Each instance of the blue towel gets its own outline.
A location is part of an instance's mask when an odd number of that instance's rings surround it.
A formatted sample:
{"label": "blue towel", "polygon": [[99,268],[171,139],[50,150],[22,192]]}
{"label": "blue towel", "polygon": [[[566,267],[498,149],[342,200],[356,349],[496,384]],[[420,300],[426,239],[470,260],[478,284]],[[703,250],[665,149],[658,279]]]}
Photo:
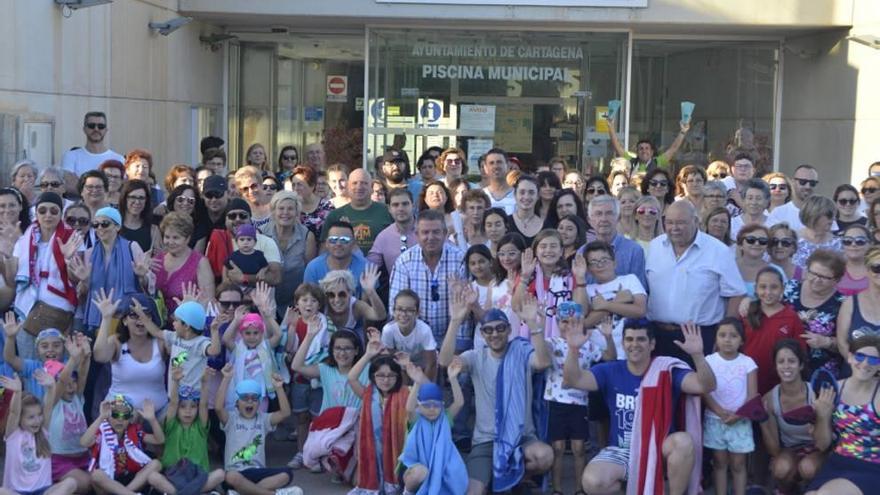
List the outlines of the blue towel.
{"label": "blue towel", "polygon": [[[499,368],[496,380],[496,392],[495,417],[496,437],[493,447],[493,491],[500,492],[509,490],[520,482],[525,472],[524,455],[521,445],[523,432],[526,422],[525,414],[534,412],[533,405],[526,405],[526,387],[521,385],[532,379],[532,372],[529,365],[529,360],[534,348],[528,340],[518,337],[511,341]],[[541,396],[540,389],[533,389],[533,395]],[[539,423],[535,422],[536,428]]]}
{"label": "blue towel", "polygon": [[131,242],[118,236],[109,255],[109,264],[102,242],[97,242],[94,246],[91,257],[92,271],[90,277],[90,294],[84,306],[86,328],[96,328],[100,326],[101,320],[101,313],[92,302],[93,298],[102,287],[109,294],[111,289],[114,289],[114,299],[124,299],[124,296],[142,292],[132,265],[133,259],[131,248]]}
{"label": "blue towel", "polygon": [[445,413],[432,422],[420,415],[412,429],[407,436],[403,451],[400,457],[400,462],[408,468],[416,464],[424,465],[429,471],[428,476],[417,491],[417,495],[462,495],[466,493],[468,484],[468,479],[464,462],[452,440],[451,429]]}

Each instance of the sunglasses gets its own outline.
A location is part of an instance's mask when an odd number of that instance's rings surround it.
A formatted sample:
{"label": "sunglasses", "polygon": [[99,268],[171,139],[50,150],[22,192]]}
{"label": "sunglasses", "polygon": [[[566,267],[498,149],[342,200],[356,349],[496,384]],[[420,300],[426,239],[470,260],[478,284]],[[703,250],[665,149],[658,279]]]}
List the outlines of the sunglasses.
{"label": "sunglasses", "polygon": [[85,124],[85,128],[86,127],[93,130],[96,129],[102,130],[106,129],[106,124],[98,123],[87,123],[89,124]]}
{"label": "sunglasses", "polygon": [[221,307],[226,309],[239,307],[242,303],[241,301],[218,301],[218,303]]}
{"label": "sunglasses", "polygon": [[207,191],[203,193],[203,194],[206,199],[218,199],[223,197],[225,193],[225,191]]}
{"label": "sunglasses", "polygon": [[129,201],[134,202],[145,202],[147,198],[145,197],[147,196],[136,196],[130,195],[125,198]]}
{"label": "sunglasses", "polygon": [[232,213],[227,213],[226,218],[229,220],[247,220],[251,217],[250,216],[249,214],[244,212],[238,213],[230,212]]}
{"label": "sunglasses", "polygon": [[175,198],[175,203],[181,204],[194,205],[196,201],[195,198],[188,197],[184,196],[177,196],[179,197]]}
{"label": "sunglasses", "polygon": [[98,221],[92,222],[92,227],[96,229],[100,228],[104,229],[109,228],[114,223],[108,220],[104,220],[106,221]]}
{"label": "sunglasses", "polygon": [[442,408],[444,404],[443,401],[437,400],[427,400],[423,401],[419,401],[419,406],[426,408]]}
{"label": "sunglasses", "polygon": [[817,186],[819,182],[818,180],[800,179],[795,179],[798,183],[799,185],[804,186],[808,185],[811,187],[815,187]]}
{"label": "sunglasses", "polygon": [[872,273],[876,274],[880,274],[880,264],[876,265],[870,265],[869,268]]}
{"label": "sunglasses", "polygon": [[601,188],[589,188],[585,190],[587,191],[585,192],[596,195],[602,195],[607,194],[605,190]]}
{"label": "sunglasses", "polygon": [[290,161],[294,161],[298,159],[298,156],[296,155],[282,155],[282,160]]}
{"label": "sunglasses", "polygon": [[85,217],[68,217],[64,220],[66,224],[72,227],[83,227],[89,224],[91,218]]}
{"label": "sunglasses", "polygon": [[37,209],[38,214],[43,215],[48,214],[46,213],[53,215],[57,215],[61,212],[60,211],[57,207],[41,207]]}
{"label": "sunglasses", "polygon": [[840,242],[845,246],[851,246],[853,245],[861,247],[867,245],[869,242],[867,238],[862,236],[853,237],[849,236],[844,236]]}
{"label": "sunglasses", "polygon": [[783,190],[788,190],[788,185],[786,184],[769,184],[769,186],[768,186],[770,190],[780,190],[785,191]]}
{"label": "sunglasses", "polygon": [[347,299],[349,295],[347,291],[341,291],[339,292],[325,292],[326,296],[330,299],[339,298],[345,298]]}
{"label": "sunglasses", "polygon": [[854,358],[856,362],[861,363],[867,360],[867,363],[871,366],[875,366],[880,365],[880,357],[868,355],[858,351],[854,353]]}
{"label": "sunglasses", "polygon": [[770,247],[774,247],[781,246],[787,248],[793,247],[795,243],[792,239],[787,238],[781,239],[775,238],[771,238],[768,243]]}
{"label": "sunglasses", "polygon": [[509,326],[508,324],[502,323],[497,325],[493,326],[482,325],[480,329],[482,333],[487,335],[496,334],[501,334],[505,332]]}
{"label": "sunglasses", "polygon": [[346,245],[351,244],[352,238],[348,236],[329,236],[327,239],[328,243],[332,245],[340,244],[341,245]]}
{"label": "sunglasses", "polygon": [[111,414],[112,419],[126,420],[130,420],[132,417],[132,413],[130,412],[119,412],[115,411],[111,412]]}
{"label": "sunglasses", "polygon": [[278,190],[278,186],[273,183],[269,183],[271,184],[264,184],[263,187],[264,191],[276,191]]}
{"label": "sunglasses", "polygon": [[250,193],[255,192],[259,189],[260,189],[261,185],[259,184],[254,183],[249,186],[239,188],[239,190],[243,193]]}
{"label": "sunglasses", "polygon": [[669,183],[668,181],[662,180],[651,180],[647,183],[652,187],[667,187]]}
{"label": "sunglasses", "polygon": [[57,188],[61,187],[62,183],[63,182],[56,181],[53,181],[49,182],[42,182],[38,185],[41,189],[52,188]]}
{"label": "sunglasses", "polygon": [[860,190],[862,194],[873,194],[877,192],[879,188],[873,187],[864,187]]}
{"label": "sunglasses", "polygon": [[239,400],[245,402],[249,402],[254,403],[259,402],[260,398],[260,394],[253,394],[247,393],[249,394],[239,394],[238,397]]}
{"label": "sunglasses", "polygon": [[840,198],[836,202],[841,206],[854,206],[858,204],[860,200],[856,199],[852,199]]}
{"label": "sunglasses", "polygon": [[440,297],[439,288],[439,280],[433,278],[430,283],[431,297],[431,301],[435,302],[439,301]]}
{"label": "sunglasses", "polygon": [[758,244],[762,246],[767,246],[769,241],[767,238],[761,237],[749,236],[744,237],[744,242],[750,245]]}
{"label": "sunglasses", "polygon": [[711,177],[715,179],[723,179],[727,177],[729,175],[726,173],[718,173],[716,174],[710,174],[710,178]]}
{"label": "sunglasses", "polygon": [[637,214],[639,214],[646,215],[644,214],[652,215],[656,215],[660,212],[657,208],[649,207],[639,207],[636,211]]}
{"label": "sunglasses", "polygon": [[463,164],[462,159],[446,159],[445,162],[447,164]]}

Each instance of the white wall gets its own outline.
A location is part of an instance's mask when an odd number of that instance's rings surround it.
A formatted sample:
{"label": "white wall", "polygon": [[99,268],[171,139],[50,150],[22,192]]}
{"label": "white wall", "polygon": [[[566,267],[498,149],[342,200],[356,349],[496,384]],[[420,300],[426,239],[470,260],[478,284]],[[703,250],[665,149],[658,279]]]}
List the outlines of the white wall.
{"label": "white wall", "polygon": [[106,111],[109,121],[108,139],[112,148],[120,152],[136,147],[148,148],[154,155],[156,173],[160,180],[171,163],[189,163],[193,152],[190,140],[190,107],[196,106],[222,107],[223,51],[213,52],[198,40],[199,34],[218,32],[219,28],[195,21],[166,37],[151,32],[146,25],[151,21],[163,21],[180,16],[175,10],[178,0],[116,0],[111,4],[74,11],[67,19],[52,0],[0,0],[0,46],[4,47],[0,52],[0,112],[55,120],[54,159],[58,164],[64,151],[84,143],[81,125],[83,113],[90,110]]}

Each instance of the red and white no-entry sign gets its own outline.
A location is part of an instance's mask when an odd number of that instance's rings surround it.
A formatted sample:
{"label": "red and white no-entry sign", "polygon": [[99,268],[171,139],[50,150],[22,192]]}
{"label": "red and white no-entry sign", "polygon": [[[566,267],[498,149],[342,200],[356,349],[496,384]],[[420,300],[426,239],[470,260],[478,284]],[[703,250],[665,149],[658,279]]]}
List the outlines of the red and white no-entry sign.
{"label": "red and white no-entry sign", "polygon": [[348,89],[347,76],[332,75],[327,77],[327,101],[345,101],[347,98]]}

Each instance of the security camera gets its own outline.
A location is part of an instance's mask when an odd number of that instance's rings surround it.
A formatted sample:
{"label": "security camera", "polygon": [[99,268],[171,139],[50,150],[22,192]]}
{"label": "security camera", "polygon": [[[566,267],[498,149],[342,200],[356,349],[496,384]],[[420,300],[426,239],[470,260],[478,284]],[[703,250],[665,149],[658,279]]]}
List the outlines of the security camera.
{"label": "security camera", "polygon": [[171,19],[165,22],[151,22],[147,25],[150,29],[156,31],[163,36],[167,36],[181,27],[193,21],[193,17],[176,17],[178,18]]}

